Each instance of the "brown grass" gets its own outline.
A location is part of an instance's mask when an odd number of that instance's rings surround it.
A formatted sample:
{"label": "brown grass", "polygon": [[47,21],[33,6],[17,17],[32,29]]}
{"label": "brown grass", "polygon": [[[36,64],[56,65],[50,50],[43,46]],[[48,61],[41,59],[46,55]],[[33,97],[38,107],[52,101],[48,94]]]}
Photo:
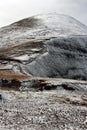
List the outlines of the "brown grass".
{"label": "brown grass", "polygon": [[21,73],[10,71],[12,70],[0,70],[0,79],[12,79],[21,80],[29,78],[28,76]]}

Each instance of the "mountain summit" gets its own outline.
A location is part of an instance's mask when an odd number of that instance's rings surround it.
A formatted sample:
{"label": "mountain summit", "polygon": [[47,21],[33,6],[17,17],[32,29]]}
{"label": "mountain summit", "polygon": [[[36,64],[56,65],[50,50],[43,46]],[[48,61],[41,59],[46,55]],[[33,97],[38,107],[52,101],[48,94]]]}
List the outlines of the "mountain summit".
{"label": "mountain summit", "polygon": [[53,37],[65,36],[76,35],[86,35],[87,33],[87,27],[72,17],[65,15],[57,14],[53,13],[53,14],[42,15],[38,15],[21,20],[10,25],[5,27],[2,27],[0,30],[0,48],[2,47],[6,47],[10,45],[17,45],[21,43],[28,42],[28,41],[33,39],[34,40],[49,39]]}

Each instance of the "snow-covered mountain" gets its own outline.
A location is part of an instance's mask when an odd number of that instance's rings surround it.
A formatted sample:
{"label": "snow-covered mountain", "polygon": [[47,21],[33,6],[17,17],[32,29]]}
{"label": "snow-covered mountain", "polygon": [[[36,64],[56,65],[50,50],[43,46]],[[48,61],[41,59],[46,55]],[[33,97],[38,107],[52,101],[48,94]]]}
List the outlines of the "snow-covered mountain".
{"label": "snow-covered mountain", "polygon": [[87,27],[75,19],[69,16],[57,14],[49,14],[45,15],[39,15],[28,18],[14,23],[8,26],[4,27],[0,29],[0,50],[1,48],[0,54],[3,55],[4,53],[4,59],[3,56],[1,58],[6,60],[6,58],[10,60],[9,62],[8,62],[4,64],[10,64],[13,66],[12,69],[16,66],[16,71],[20,71],[27,74],[31,74],[32,76],[53,77],[73,78],[74,79],[87,79]]}
{"label": "snow-covered mountain", "polygon": [[3,26],[0,30],[0,48],[2,47],[6,47],[10,45],[17,45],[21,43],[28,42],[30,40],[35,40],[48,39],[61,36],[79,35],[86,35],[87,33],[87,27],[72,17],[66,15],[56,14],[49,14],[45,15],[39,15],[24,19],[14,23],[8,26],[4,27]]}

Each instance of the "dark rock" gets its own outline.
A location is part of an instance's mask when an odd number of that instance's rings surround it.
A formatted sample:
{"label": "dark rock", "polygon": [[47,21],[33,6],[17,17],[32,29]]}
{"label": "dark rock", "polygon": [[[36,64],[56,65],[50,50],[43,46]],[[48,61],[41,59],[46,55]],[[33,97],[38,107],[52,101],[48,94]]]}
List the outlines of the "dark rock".
{"label": "dark rock", "polygon": [[51,40],[47,42],[47,47],[48,53],[46,53],[39,58],[37,59],[27,66],[27,70],[30,71],[28,72],[35,76],[50,77],[61,77],[66,78],[79,79],[86,80],[87,78],[87,65],[86,67],[87,51],[86,47],[87,45],[87,37],[85,36],[72,36],[74,37],[63,38],[59,38],[52,40]]}
{"label": "dark rock", "polygon": [[0,93],[0,100],[2,100],[2,95]]}
{"label": "dark rock", "polygon": [[74,87],[69,85],[70,84],[64,83],[63,82],[62,87],[66,90],[74,91],[76,89]]}

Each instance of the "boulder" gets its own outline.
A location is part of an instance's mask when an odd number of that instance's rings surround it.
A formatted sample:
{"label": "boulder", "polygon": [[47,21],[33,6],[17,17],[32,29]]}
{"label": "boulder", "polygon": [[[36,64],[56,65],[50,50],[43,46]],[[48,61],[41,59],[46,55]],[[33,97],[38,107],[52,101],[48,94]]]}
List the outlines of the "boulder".
{"label": "boulder", "polygon": [[0,90],[0,100],[9,101],[10,101],[15,99],[14,95],[8,91],[6,91]]}

